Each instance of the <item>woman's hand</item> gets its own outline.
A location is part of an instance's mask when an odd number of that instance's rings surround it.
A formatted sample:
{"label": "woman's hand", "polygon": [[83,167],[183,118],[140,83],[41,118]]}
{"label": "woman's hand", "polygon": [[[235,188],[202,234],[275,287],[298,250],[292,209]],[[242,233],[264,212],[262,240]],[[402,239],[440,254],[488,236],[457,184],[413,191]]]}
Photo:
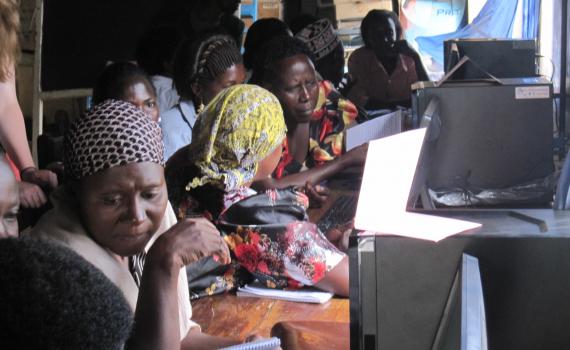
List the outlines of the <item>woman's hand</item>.
{"label": "woman's hand", "polygon": [[308,196],[309,200],[309,208],[319,208],[326,202],[329,197],[330,193],[329,189],[323,186],[319,185],[314,186],[308,181],[307,181],[304,188],[304,193]]}
{"label": "woman's hand", "polygon": [[39,208],[43,206],[47,202],[47,198],[42,189],[38,185],[24,181],[19,182],[19,192],[20,202],[23,208]]}
{"label": "woman's hand", "polygon": [[149,251],[147,261],[157,261],[165,267],[178,269],[197,261],[207,256],[212,256],[215,260],[221,264],[227,264],[231,262],[229,250],[220,233],[212,223],[206,219],[202,218],[194,218],[192,219],[186,219],[179,222],[158,238]]}

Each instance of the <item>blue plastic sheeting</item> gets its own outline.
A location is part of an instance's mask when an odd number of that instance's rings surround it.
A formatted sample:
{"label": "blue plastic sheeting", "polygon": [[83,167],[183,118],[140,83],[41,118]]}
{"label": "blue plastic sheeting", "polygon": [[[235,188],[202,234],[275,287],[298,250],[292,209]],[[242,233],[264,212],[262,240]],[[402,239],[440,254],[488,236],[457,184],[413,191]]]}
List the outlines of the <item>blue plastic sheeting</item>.
{"label": "blue plastic sheeting", "polygon": [[540,0],[523,0],[523,12],[522,35],[522,39],[536,39],[538,36],[538,29],[540,10]]}
{"label": "blue plastic sheeting", "polygon": [[433,60],[443,65],[444,58],[443,55],[443,42],[449,39],[472,38],[510,38],[512,34],[512,29],[516,11],[518,0],[488,0],[472,23],[456,31],[451,33],[428,37],[417,37],[416,41],[419,46],[420,52],[429,54]]}

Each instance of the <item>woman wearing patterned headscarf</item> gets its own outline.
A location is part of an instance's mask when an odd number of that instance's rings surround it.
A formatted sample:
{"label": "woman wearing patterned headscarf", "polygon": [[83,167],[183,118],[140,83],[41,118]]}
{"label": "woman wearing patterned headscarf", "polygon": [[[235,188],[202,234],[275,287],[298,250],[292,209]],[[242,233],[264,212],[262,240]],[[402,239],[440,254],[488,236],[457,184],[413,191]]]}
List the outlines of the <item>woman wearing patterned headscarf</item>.
{"label": "woman wearing patterned headscarf", "polygon": [[34,228],[32,235],[55,240],[73,249],[105,274],[121,291],[135,313],[135,325],[127,344],[136,347],[141,344],[154,349],[170,349],[183,347],[204,346],[214,348],[235,344],[237,340],[211,337],[200,333],[199,327],[190,320],[191,310],[184,267],[206,256],[214,256],[218,262],[229,262],[229,253],[217,230],[207,220],[199,219],[187,220],[177,223],[167,198],[163,164],[163,152],[160,127],[143,112],[128,102],[108,100],[96,106],[71,127],[65,139],[64,160],[67,176],[71,182],[53,194],[54,209],[46,214]]}
{"label": "woman wearing patterned headscarf", "polygon": [[[264,89],[253,85],[236,85],[221,92],[206,108],[197,121],[191,145],[183,149],[186,159],[172,159],[167,166],[167,175],[170,197],[180,217],[203,215],[214,221],[222,232],[240,268],[244,268],[253,276],[269,287],[279,288],[311,285],[343,295],[348,295],[348,276],[346,256],[334,247],[307,217],[308,198],[302,193],[291,189],[275,190],[257,193],[249,187],[251,182],[271,176],[280,158],[286,134],[286,128],[280,104],[276,97]],[[224,278],[212,278],[208,281],[204,280],[192,290],[196,295],[211,294],[232,288],[243,281],[234,279],[241,274],[217,269]],[[193,271],[189,270],[189,275],[204,275],[204,271]],[[205,291],[200,291],[198,287],[207,287]]]}

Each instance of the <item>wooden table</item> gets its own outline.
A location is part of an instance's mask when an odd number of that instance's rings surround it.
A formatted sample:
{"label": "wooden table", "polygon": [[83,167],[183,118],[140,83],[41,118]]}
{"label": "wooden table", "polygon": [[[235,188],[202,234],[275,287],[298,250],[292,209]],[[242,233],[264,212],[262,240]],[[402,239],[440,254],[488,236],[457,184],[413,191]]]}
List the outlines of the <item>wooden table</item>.
{"label": "wooden table", "polygon": [[243,339],[254,332],[267,338],[276,322],[298,320],[311,321],[333,321],[349,323],[349,302],[347,298],[334,298],[324,304],[313,304],[249,297],[238,297],[233,294],[226,294],[203,298],[192,302],[193,314],[193,320],[201,325],[203,332],[211,335],[232,337]]}
{"label": "wooden table", "polygon": [[[251,297],[237,297],[234,293],[215,296],[202,298],[192,303],[193,313],[193,320],[201,326],[203,332],[212,335],[244,339],[251,334],[255,333],[264,337],[269,337],[273,326],[278,322],[289,321],[328,321],[345,323],[348,331],[349,317],[349,298],[334,298],[324,304],[316,304],[302,303]],[[354,193],[355,190],[337,182],[333,182],[331,195],[323,207],[309,211],[309,215],[312,222],[317,222],[339,196],[346,193]],[[327,344],[323,344],[324,348],[332,348]]]}

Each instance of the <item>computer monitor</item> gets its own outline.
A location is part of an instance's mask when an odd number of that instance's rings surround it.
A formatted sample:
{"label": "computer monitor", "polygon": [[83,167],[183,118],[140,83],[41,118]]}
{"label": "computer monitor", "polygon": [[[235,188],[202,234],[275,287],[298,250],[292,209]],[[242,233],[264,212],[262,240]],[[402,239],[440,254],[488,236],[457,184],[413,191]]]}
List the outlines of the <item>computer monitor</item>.
{"label": "computer monitor", "polygon": [[[542,186],[544,180],[554,172],[553,148],[553,121],[552,85],[541,77],[520,79],[504,79],[504,84],[500,85],[484,82],[450,82],[440,86],[424,82],[414,85],[412,96],[412,112],[414,125],[418,127],[429,120],[427,143],[424,147],[412,191],[416,191],[423,186],[434,191],[461,194],[478,193],[484,190],[494,191],[507,189],[502,201],[496,196],[490,204],[495,206],[508,205],[527,205],[548,206],[552,198],[552,190]],[[534,182],[537,186],[529,186],[525,192],[508,191],[516,187]],[[477,205],[487,205],[490,203],[477,203]]]}
{"label": "computer monitor", "polygon": [[466,63],[450,78],[454,80],[477,79],[485,79],[490,78],[483,72],[485,71],[498,78],[513,78],[532,77],[537,76],[536,69],[536,44],[534,40],[494,39],[453,39],[444,41],[444,67],[445,73],[449,72],[459,61],[463,56],[468,56],[472,63]]}

